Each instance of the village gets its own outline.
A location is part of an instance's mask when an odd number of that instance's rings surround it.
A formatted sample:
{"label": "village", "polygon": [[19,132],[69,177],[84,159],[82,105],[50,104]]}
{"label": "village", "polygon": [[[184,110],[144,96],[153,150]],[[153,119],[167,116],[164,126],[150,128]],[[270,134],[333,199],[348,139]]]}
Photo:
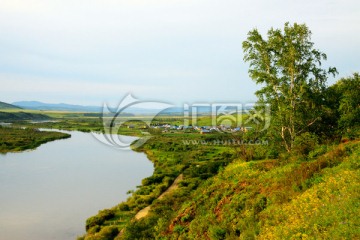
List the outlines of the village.
{"label": "village", "polygon": [[248,126],[240,127],[235,127],[223,125],[215,126],[197,126],[187,125],[189,126],[183,125],[173,125],[166,123],[164,124],[151,124],[149,128],[147,125],[138,126],[134,124],[127,125],[127,128],[132,129],[138,128],[143,130],[148,129],[156,129],[160,130],[164,133],[174,133],[179,131],[184,132],[197,132],[201,134],[222,133],[229,133],[244,132],[248,132],[253,130],[253,127]]}

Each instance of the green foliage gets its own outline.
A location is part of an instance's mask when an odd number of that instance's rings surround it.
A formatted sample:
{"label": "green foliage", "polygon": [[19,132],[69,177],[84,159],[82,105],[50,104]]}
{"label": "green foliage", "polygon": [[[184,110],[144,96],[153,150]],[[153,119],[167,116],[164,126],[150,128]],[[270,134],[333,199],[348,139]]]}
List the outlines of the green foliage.
{"label": "green foliage", "polygon": [[308,155],[310,159],[312,159],[318,157],[322,155],[328,151],[328,146],[324,145],[319,146],[315,147],[312,151],[310,151]]}
{"label": "green foliage", "polygon": [[215,240],[221,240],[225,239],[226,235],[226,230],[225,230],[218,226],[212,226],[209,230],[210,235],[210,239]]}
{"label": "green foliage", "polygon": [[[275,161],[266,160],[245,162],[237,161],[230,164],[220,173],[206,181],[192,194],[192,198],[185,202],[171,222],[175,226],[181,225],[184,229],[184,233],[177,231],[179,227],[173,228],[171,233],[165,235],[179,236],[176,238],[205,239],[282,239],[288,228],[293,230],[285,236],[291,237],[302,232],[302,227],[308,228],[307,232],[319,234],[312,226],[306,224],[307,217],[313,218],[317,226],[321,226],[323,236],[332,236],[326,233],[328,229],[337,236],[344,234],[350,239],[360,235],[351,227],[360,222],[355,216],[360,209],[360,205],[354,203],[356,199],[344,193],[334,205],[346,207],[339,217],[335,217],[336,213],[313,215],[311,210],[303,212],[302,208],[294,207],[297,219],[304,219],[304,223],[296,224],[292,212],[286,208],[302,195],[305,201],[301,204],[312,204],[311,200],[306,200],[309,191],[317,193],[312,189],[321,189],[326,192],[328,185],[334,192],[329,195],[326,201],[315,201],[325,212],[328,208],[335,212],[336,208],[330,200],[337,196],[337,189],[344,189],[342,191],[358,193],[357,186],[360,180],[358,170],[354,164],[359,162],[360,144],[356,143],[345,147],[341,145],[329,149],[324,154],[320,154],[312,161],[300,163],[296,160],[288,164],[279,164]],[[332,187],[334,171],[344,174],[350,174],[348,180],[340,177],[336,187]],[[273,228],[282,230],[274,235]],[[344,221],[350,224],[336,225]],[[279,214],[275,217],[275,223],[273,213]],[[319,235],[311,235],[314,239]],[[289,222],[282,219],[292,219]],[[347,201],[342,202],[343,196]],[[316,195],[322,197],[321,192]],[[324,224],[326,221],[329,225]]]}
{"label": "green foliage", "polygon": [[121,235],[121,239],[126,239],[130,240],[135,239],[144,239],[142,240],[149,239],[154,239],[155,237],[153,228],[158,220],[155,218],[150,216],[150,217],[143,219],[138,220],[140,221],[135,221],[128,225],[125,230],[122,236]]}
{"label": "green foliage", "polygon": [[300,135],[296,136],[293,146],[293,153],[297,154],[298,155],[307,156],[311,151],[315,149],[318,144],[318,137],[314,134],[312,134],[308,132],[307,132]]}
{"label": "green foliage", "polygon": [[63,139],[71,137],[71,135],[63,133],[58,132],[46,131],[40,131],[37,129],[27,128],[27,129],[12,127],[0,127],[0,153],[12,152],[21,151],[28,149],[33,149],[41,145],[41,144],[59,139]]}
{"label": "green foliage", "polygon": [[86,240],[107,240],[114,239],[118,236],[119,232],[118,228],[115,226],[105,226],[101,228],[98,225],[97,227],[97,231],[91,231],[96,227],[94,227],[88,231],[88,235],[81,237],[77,238],[79,239]]}
{"label": "green foliage", "polygon": [[243,42],[243,48],[245,55],[244,60],[250,63],[249,76],[258,84],[262,84],[264,87],[255,93],[259,98],[258,105],[269,104],[271,108],[271,127],[274,132],[273,134],[281,136],[285,148],[289,151],[292,149],[295,138],[301,133],[308,130],[308,127],[312,125],[319,120],[322,114],[323,105],[322,101],[325,90],[325,83],[329,74],[335,75],[337,72],[335,68],[330,68],[327,70],[321,68],[322,61],[326,59],[326,55],[314,48],[314,44],[311,40],[311,32],[305,24],[296,24],[292,25],[286,23],[283,30],[277,29],[270,29],[265,40],[256,29],[249,32],[247,40]]}
{"label": "green foliage", "polygon": [[126,203],[124,202],[118,205],[118,209],[121,211],[129,211],[130,209],[129,205]]}
{"label": "green foliage", "polygon": [[48,116],[43,114],[31,113],[25,112],[19,111],[21,112],[0,112],[0,121],[12,122],[15,121],[34,120],[48,120],[52,119]]}
{"label": "green foliage", "polygon": [[176,225],[173,230],[175,233],[179,233],[180,234],[184,232],[185,230],[185,228],[181,225]]}
{"label": "green foliage", "polygon": [[101,119],[97,118],[64,118],[66,119],[60,118],[55,118],[57,119],[52,119],[52,121],[48,121],[32,123],[26,122],[16,122],[12,125],[20,126],[18,127],[40,128],[53,129],[68,130],[70,131],[75,130],[85,132],[104,132],[102,124]]}
{"label": "green foliage", "polygon": [[86,230],[88,230],[96,226],[101,225],[107,220],[111,219],[115,216],[115,212],[114,210],[106,209],[105,210],[99,211],[99,214],[95,216],[91,217],[90,218],[86,220]]}
{"label": "green foliage", "polygon": [[353,138],[359,136],[360,124],[360,76],[357,72],[353,76],[341,79],[335,84],[331,88],[333,93],[336,97],[338,104],[334,106],[338,113],[339,118],[338,121],[338,125],[343,135]]}
{"label": "green foliage", "polygon": [[360,195],[360,173],[358,168],[354,167],[353,163],[359,162],[360,151],[359,144],[356,144],[349,156],[342,159],[342,163],[335,167],[331,168],[326,168],[317,175],[316,179],[322,178],[313,182],[313,186],[295,197],[290,202],[268,208],[262,215],[262,227],[258,239],[277,239],[282,238],[286,239],[295,237],[301,239],[305,238],[310,239],[359,239],[360,233],[358,226],[359,222],[360,206],[358,202]]}
{"label": "green foliage", "polygon": [[119,233],[119,231],[117,227],[115,226],[107,226],[103,227],[99,233],[99,234],[103,240],[107,239],[114,239]]}

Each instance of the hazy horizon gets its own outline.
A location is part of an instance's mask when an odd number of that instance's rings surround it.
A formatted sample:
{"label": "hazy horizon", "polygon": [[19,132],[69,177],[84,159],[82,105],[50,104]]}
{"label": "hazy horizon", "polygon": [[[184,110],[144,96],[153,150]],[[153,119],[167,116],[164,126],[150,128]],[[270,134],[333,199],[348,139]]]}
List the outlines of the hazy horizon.
{"label": "hazy horizon", "polygon": [[0,89],[1,101],[10,103],[18,101],[38,101],[48,103],[61,103],[81,105],[100,105],[105,101],[115,106],[128,92],[142,100],[150,100],[163,101],[175,104],[202,102],[248,102],[256,100],[254,93],[257,88],[247,75],[248,65],[243,62],[242,42],[250,30],[257,27],[263,35],[271,27],[282,28],[285,22],[306,23],[313,34],[312,39],[316,48],[326,53],[329,59],[323,66],[336,66],[340,74],[334,79],[330,79],[329,84],[342,77],[346,77],[359,70],[358,61],[360,54],[360,49],[357,45],[360,41],[360,5],[359,1],[310,1],[292,2],[281,0],[273,1],[257,0],[250,3],[233,0],[226,1],[184,0],[164,1],[166,0],[100,1],[95,0],[83,1],[55,0],[51,1],[33,0],[22,1],[2,0],[0,4]]}

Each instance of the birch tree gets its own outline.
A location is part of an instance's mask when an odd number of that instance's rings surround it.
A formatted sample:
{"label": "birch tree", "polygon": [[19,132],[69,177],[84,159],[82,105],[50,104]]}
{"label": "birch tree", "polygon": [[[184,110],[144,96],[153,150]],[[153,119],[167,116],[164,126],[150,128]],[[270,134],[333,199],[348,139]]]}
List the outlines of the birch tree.
{"label": "birch tree", "polygon": [[314,44],[311,40],[311,32],[305,24],[292,24],[286,23],[283,30],[271,28],[267,34],[267,39],[263,37],[256,28],[248,33],[247,40],[243,42],[244,61],[250,63],[249,72],[249,76],[258,84],[262,86],[260,90],[256,92],[259,104],[270,104],[271,108],[271,126],[281,138],[286,150],[290,152],[293,146],[294,141],[297,136],[307,131],[309,127],[321,118],[321,109],[322,95],[326,87],[327,78],[331,74],[335,76],[337,72],[336,68],[322,68],[322,62],[327,59],[326,54],[314,48]]}

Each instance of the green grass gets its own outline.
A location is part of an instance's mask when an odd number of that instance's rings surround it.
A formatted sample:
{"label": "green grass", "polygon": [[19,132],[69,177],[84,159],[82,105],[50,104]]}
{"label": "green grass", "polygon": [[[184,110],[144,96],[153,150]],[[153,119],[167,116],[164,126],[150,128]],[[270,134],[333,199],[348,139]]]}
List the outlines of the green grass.
{"label": "green grass", "polygon": [[15,152],[21,151],[29,149],[33,149],[39,146],[44,143],[55,140],[69,138],[71,135],[63,133],[57,132],[44,131],[40,131],[36,129],[27,129],[8,127],[0,127],[0,153]]}
{"label": "green grass", "polygon": [[[161,231],[154,236],[167,238],[202,239],[303,239],[307,237],[311,239],[326,239],[335,238],[356,239],[360,237],[360,232],[357,227],[360,223],[359,215],[360,211],[359,201],[360,197],[360,178],[359,165],[360,147],[359,143],[335,146],[326,153],[313,160],[301,163],[294,158],[290,163],[282,164],[275,160],[249,161],[251,162],[236,161],[232,163],[216,176],[205,181],[182,206]],[[177,232],[180,225],[182,230]]]}

